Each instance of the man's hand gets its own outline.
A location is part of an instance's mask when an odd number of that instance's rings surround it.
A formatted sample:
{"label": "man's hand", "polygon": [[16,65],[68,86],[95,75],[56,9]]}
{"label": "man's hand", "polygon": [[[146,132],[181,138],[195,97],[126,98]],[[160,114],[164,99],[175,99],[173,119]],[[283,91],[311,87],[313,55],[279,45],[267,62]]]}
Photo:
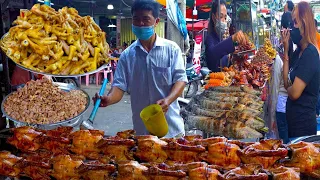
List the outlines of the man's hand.
{"label": "man's hand", "polygon": [[100,107],[104,107],[108,106],[110,101],[108,96],[99,96],[97,92],[95,95],[96,96],[92,98],[94,102],[94,105],[99,97],[101,100]]}
{"label": "man's hand", "polygon": [[166,113],[167,112],[170,105],[169,100],[168,101],[165,97],[164,99],[159,100],[158,99],[157,104],[161,106],[164,113]]}

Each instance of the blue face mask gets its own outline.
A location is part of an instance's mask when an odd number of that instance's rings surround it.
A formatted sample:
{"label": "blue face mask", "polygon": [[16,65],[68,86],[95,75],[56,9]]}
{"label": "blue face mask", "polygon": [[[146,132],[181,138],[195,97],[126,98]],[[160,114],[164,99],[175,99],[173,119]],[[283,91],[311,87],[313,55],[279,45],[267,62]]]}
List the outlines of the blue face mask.
{"label": "blue face mask", "polygon": [[137,36],[137,38],[142,40],[146,40],[150,39],[153,34],[154,34],[154,26],[152,25],[153,26],[141,27],[132,25],[132,29],[133,33]]}

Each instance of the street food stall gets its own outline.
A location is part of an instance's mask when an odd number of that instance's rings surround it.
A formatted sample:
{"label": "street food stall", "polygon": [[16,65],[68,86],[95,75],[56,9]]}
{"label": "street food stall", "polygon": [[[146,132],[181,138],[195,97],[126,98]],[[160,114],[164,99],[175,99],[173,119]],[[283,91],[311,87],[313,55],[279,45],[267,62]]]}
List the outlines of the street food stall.
{"label": "street food stall", "polygon": [[[58,180],[77,179],[91,180],[106,179],[126,180],[131,179],[147,180],[160,179],[185,180],[252,179],[289,179],[294,180],[312,178],[320,178],[318,157],[320,157],[319,145],[311,142],[300,142],[288,145],[283,144],[281,140],[269,139],[260,132],[267,129],[261,116],[266,93],[264,88],[270,77],[270,69],[276,52],[270,46],[270,41],[266,40],[265,44],[250,61],[235,59],[232,67],[223,69],[223,72],[209,74],[208,87],[202,94],[193,98],[188,116],[188,123],[212,133],[215,137],[204,138],[200,135],[189,135],[179,138],[164,138],[151,135],[136,135],[134,130],[119,131],[115,136],[107,136],[102,130],[91,130],[76,129],[74,124],[81,123],[78,119],[87,108],[91,100],[84,91],[61,84],[53,83],[47,78],[29,82],[21,88],[5,97],[1,105],[1,110],[9,120],[16,122],[16,127],[0,130],[0,137],[5,143],[0,145],[0,178],[47,180],[54,179]],[[81,17],[74,8],[63,7],[60,11],[56,11],[48,6],[35,4],[30,11],[23,9],[15,24],[1,40],[0,45],[5,54],[20,67],[36,73],[59,76],[79,76],[92,73],[102,68],[109,61],[107,53],[108,45],[105,41],[104,34],[90,16]],[[244,51],[253,49],[253,43],[249,43],[237,52],[239,58]],[[240,140],[252,137],[260,140],[248,142]]]}

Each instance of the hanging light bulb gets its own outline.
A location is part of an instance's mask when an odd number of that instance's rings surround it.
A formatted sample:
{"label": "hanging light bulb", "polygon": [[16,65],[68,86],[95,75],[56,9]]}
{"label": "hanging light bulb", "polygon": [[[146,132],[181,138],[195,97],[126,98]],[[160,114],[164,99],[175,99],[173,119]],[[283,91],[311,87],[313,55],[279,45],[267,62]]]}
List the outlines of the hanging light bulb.
{"label": "hanging light bulb", "polygon": [[107,9],[111,10],[115,8],[114,7],[112,4],[109,4],[107,7]]}

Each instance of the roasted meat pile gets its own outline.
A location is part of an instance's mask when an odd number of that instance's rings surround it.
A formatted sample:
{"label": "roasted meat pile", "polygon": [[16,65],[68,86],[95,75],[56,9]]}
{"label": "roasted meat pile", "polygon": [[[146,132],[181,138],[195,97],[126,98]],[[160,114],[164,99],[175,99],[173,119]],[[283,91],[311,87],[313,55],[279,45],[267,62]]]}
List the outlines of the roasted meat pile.
{"label": "roasted meat pile", "polygon": [[238,180],[249,179],[258,180],[277,179],[299,180],[301,173],[320,179],[319,145],[310,143],[297,143],[287,147],[279,140],[263,140],[253,143],[230,140],[224,137],[215,137],[204,139],[200,135],[182,137],[178,139],[170,138],[158,138],[154,136],[137,136],[133,130],[123,131],[112,137],[104,137],[104,133],[98,130],[82,130],[73,132],[71,127],[62,127],[52,130],[41,130],[28,127],[13,128],[13,136],[8,139],[8,143],[14,145],[19,151],[17,155],[6,151],[0,151],[0,175],[12,177],[29,177],[37,180],[54,178],[58,180],[73,179],[98,180],[112,179],[117,180],[201,180],[205,179],[214,180]]}
{"label": "roasted meat pile", "polygon": [[24,87],[13,93],[8,97],[4,103],[4,110],[10,117],[23,122],[34,124],[45,124],[54,123],[73,118],[85,110],[87,103],[86,95],[82,91],[78,90],[72,90],[69,92],[63,91],[53,84],[49,79],[43,78],[44,79],[33,81],[33,80],[27,83]]}
{"label": "roasted meat pile", "polygon": [[260,92],[247,87],[231,87],[213,87],[203,92],[202,94],[194,96],[182,114],[189,128],[196,128],[205,132],[220,136],[224,136],[230,138],[242,139],[249,138],[259,138],[263,137],[262,133],[267,131],[264,121],[260,117],[262,114],[262,110],[264,103],[259,96]]}

